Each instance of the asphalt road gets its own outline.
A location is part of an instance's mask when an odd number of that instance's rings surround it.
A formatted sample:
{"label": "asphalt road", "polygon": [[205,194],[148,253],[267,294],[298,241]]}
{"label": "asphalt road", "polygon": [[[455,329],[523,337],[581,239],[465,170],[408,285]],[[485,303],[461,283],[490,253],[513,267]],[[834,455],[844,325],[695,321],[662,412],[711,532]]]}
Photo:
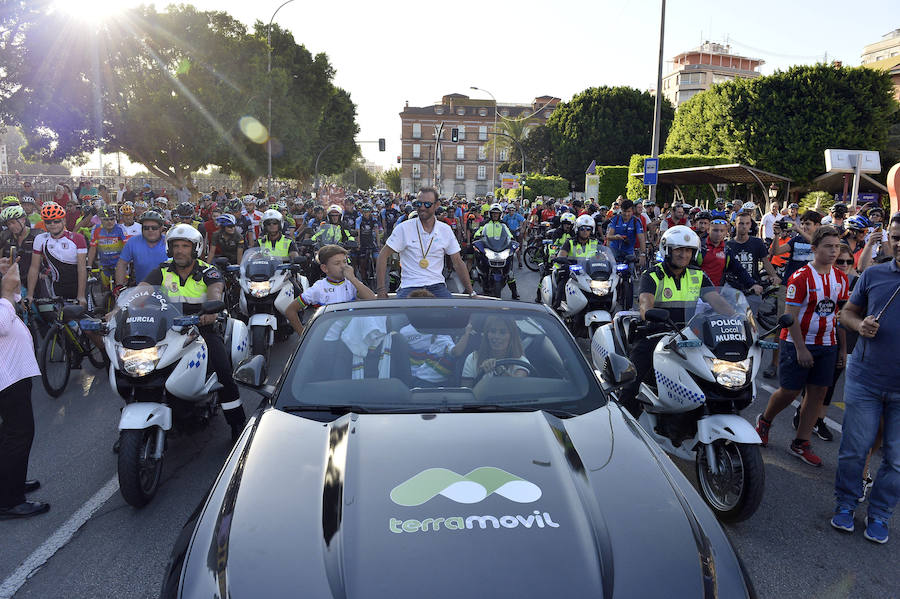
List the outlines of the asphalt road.
{"label": "asphalt road", "polygon": [[[33,396],[36,432],[28,476],[41,479],[43,487],[32,496],[53,504],[50,513],[24,521],[0,521],[0,598],[146,598],[158,596],[169,552],[181,528],[214,481],[230,449],[228,429],[221,417],[197,434],[172,439],[166,458],[162,485],[153,503],[138,511],[127,505],[117,490],[115,456],[112,451],[121,401],[110,389],[108,379],[85,362],[85,369],[73,372],[66,394],[55,400],[48,397],[36,378]],[[900,532],[883,547],[864,540],[861,531],[865,503],[858,513],[856,534],[841,534],[830,527],[834,473],[840,436],[829,444],[814,438],[813,445],[824,461],[824,468],[811,468],[786,452],[792,435],[789,410],[775,420],[768,447],[762,450],[766,466],[766,489],[760,510],[748,521],[725,528],[741,555],[762,598],[868,598],[897,597],[900,592]],[[524,301],[533,301],[538,276],[524,269],[518,276],[520,293]],[[280,371],[297,342],[295,338],[272,348],[273,371]],[[743,414],[752,421],[768,399],[770,390],[760,385],[758,401]],[[842,418],[840,391],[828,413],[836,429]],[[245,391],[243,395],[248,413],[256,407],[260,397]],[[694,480],[693,464],[676,461],[688,477]],[[775,381],[758,380],[764,385],[775,386]]]}

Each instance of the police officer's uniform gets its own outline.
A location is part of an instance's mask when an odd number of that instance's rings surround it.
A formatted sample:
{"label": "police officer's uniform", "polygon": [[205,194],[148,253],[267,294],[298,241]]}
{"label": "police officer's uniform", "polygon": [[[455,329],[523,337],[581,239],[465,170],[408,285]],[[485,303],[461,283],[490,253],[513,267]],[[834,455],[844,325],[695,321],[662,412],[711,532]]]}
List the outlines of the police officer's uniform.
{"label": "police officer's uniform", "polygon": [[[513,235],[506,224],[502,222],[490,220],[477,229],[473,237],[473,241],[482,237],[495,238],[501,238],[504,234],[508,236],[511,242],[516,238]],[[517,287],[517,283],[514,275],[512,269],[510,269],[507,280],[511,293],[513,299],[518,299]]]}
{"label": "police officer's uniform", "polygon": [[291,252],[297,252],[296,244],[289,238],[281,234],[277,240],[273,242],[269,240],[268,236],[263,236],[257,241],[260,248],[268,249],[272,256],[285,259],[290,257]]}

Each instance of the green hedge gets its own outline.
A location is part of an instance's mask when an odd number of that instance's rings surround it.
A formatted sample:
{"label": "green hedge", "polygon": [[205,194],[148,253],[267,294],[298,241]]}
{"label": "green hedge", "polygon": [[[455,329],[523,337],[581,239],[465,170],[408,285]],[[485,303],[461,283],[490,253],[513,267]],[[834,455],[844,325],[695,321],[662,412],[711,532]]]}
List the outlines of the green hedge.
{"label": "green hedge", "polygon": [[[570,192],[569,182],[560,176],[535,174],[527,174],[527,180],[528,184],[525,188],[525,198],[531,200],[537,196],[541,196],[557,198],[566,197]],[[495,191],[495,198],[505,197],[511,199],[520,197],[520,189],[508,189],[497,188]]]}
{"label": "green hedge", "polygon": [[626,187],[628,180],[629,166],[598,166],[596,172],[599,178],[599,187],[597,203],[601,205],[610,205],[618,196],[626,194]]}
{"label": "green hedge", "polygon": [[[659,159],[659,170],[664,170],[733,163],[734,160],[726,156],[660,154]],[[643,162],[649,155],[635,155],[631,157],[628,169],[627,197],[632,200],[637,200],[648,196],[648,187],[644,185],[640,178],[631,174],[643,172]],[[715,200],[715,195],[708,185],[680,186],[686,201],[693,203],[693,199],[708,200]],[[674,186],[662,184],[657,187],[657,200],[658,204],[671,203],[674,197]]]}

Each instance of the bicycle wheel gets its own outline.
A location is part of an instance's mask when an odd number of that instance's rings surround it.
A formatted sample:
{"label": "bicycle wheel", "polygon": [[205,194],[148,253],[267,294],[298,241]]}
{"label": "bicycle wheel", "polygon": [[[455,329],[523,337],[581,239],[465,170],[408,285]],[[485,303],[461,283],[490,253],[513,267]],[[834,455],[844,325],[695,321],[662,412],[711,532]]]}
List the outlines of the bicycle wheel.
{"label": "bicycle wheel", "polygon": [[109,362],[104,347],[96,345],[87,334],[82,333],[79,340],[83,347],[88,350],[86,354],[89,360],[94,367],[98,369],[105,369]]}
{"label": "bicycle wheel", "polygon": [[67,344],[65,338],[63,329],[57,325],[50,328],[42,343],[39,360],[43,385],[47,393],[52,397],[59,397],[66,387],[70,373]]}
{"label": "bicycle wheel", "polygon": [[536,272],[540,269],[540,265],[542,261],[542,245],[531,245],[526,248],[523,259],[526,266],[529,270]]}

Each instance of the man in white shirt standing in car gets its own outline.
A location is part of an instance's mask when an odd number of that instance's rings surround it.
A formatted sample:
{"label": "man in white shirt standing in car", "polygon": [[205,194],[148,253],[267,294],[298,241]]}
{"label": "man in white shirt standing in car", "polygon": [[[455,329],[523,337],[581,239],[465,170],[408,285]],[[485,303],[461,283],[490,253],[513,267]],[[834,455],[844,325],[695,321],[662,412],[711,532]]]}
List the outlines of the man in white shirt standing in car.
{"label": "man in white shirt standing in car", "polygon": [[449,256],[456,272],[466,292],[471,296],[475,295],[466,267],[460,256],[460,246],[450,226],[435,219],[438,200],[436,188],[421,188],[413,205],[417,212],[417,218],[407,219],[396,225],[379,254],[376,268],[377,294],[379,298],[388,298],[385,280],[388,259],[395,251],[400,255],[401,273],[401,284],[396,294],[396,298],[406,298],[415,289],[426,289],[440,299],[453,297],[446,285],[443,273],[444,257]]}

